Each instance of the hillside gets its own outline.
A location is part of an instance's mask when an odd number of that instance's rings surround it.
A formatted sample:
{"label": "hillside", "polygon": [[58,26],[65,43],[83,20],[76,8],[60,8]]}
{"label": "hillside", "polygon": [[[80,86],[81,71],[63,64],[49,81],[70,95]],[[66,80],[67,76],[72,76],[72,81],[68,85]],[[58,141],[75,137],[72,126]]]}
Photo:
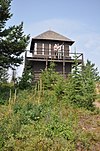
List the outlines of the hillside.
{"label": "hillside", "polygon": [[97,95],[95,90],[96,82],[95,82],[99,77],[94,74],[93,65],[91,65],[89,61],[87,65],[82,72],[76,65],[74,69],[72,74],[66,79],[54,71],[54,64],[51,64],[48,70],[43,71],[39,80],[36,84],[32,85],[31,82],[31,76],[30,72],[26,71],[22,76],[22,80],[14,85],[6,83],[2,83],[0,89],[2,93],[0,95],[0,147],[1,151],[100,151],[100,108],[95,107],[95,100],[99,102],[100,94]]}
{"label": "hillside", "polygon": [[17,95],[16,101],[13,97],[12,97],[7,105],[1,105],[0,108],[0,147],[2,151],[58,151],[91,151],[96,150],[94,151],[99,151],[100,147],[100,114],[99,109],[95,109],[94,111],[90,111],[83,108],[80,108],[70,105],[63,97],[60,101],[57,97],[54,91],[55,90],[45,90],[42,92],[33,90],[29,90],[20,91]]}

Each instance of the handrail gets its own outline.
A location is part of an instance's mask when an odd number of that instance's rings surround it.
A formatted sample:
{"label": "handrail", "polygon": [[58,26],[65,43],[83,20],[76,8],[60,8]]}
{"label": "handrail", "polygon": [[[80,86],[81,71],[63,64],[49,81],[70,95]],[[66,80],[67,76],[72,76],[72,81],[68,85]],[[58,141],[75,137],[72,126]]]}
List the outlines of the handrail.
{"label": "handrail", "polygon": [[42,51],[43,52],[39,51],[38,50],[38,54],[34,52],[32,53],[30,53],[30,50],[26,50],[25,57],[28,58],[44,59],[58,59],[56,60],[63,59],[75,59],[75,55],[77,58],[78,59],[83,60],[83,53],[69,53],[69,52],[64,54],[64,52],[60,52],[60,54],[55,53],[57,54],[55,54],[50,52],[49,53]]}

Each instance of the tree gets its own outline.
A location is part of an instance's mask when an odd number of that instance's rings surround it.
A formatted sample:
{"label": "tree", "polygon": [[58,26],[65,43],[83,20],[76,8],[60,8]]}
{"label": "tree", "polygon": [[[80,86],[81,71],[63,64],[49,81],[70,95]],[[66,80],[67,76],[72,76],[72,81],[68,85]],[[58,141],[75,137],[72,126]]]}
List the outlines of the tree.
{"label": "tree", "polygon": [[21,25],[15,26],[16,25],[9,27],[10,28],[6,29],[6,22],[11,18],[12,14],[11,15],[10,11],[11,1],[13,0],[0,0],[0,67],[5,68],[9,68],[9,67],[13,68],[13,66],[17,66],[21,64],[23,60],[23,58],[19,55],[23,52],[24,52],[29,40],[29,34],[28,36],[24,35],[23,28],[23,23],[19,24]]}
{"label": "tree", "polygon": [[72,104],[74,104],[80,107],[82,107],[92,110],[94,109],[93,101],[94,102],[96,97],[95,88],[95,84],[97,83],[95,83],[99,78],[98,72],[96,67],[95,69],[95,64],[93,64],[89,61],[87,59],[87,62],[83,69],[79,67],[77,57],[75,57],[75,62],[73,68],[74,66],[72,73],[69,77],[67,81],[65,92],[67,98],[66,100],[70,102]]}
{"label": "tree", "polygon": [[41,78],[44,89],[45,90],[50,91],[51,90],[58,100],[62,100],[62,99],[64,92],[65,85],[65,81],[64,77],[57,72],[55,70],[55,66],[56,66],[54,62],[50,62],[50,64],[47,70],[42,71]]}
{"label": "tree", "polygon": [[21,78],[19,78],[18,87],[19,89],[23,90],[32,88],[32,82],[33,78],[32,69],[31,71],[30,66],[27,66],[27,69],[24,69],[23,73]]}
{"label": "tree", "polygon": [[66,89],[66,91],[65,92],[67,96],[67,100],[72,104],[74,104],[80,107],[83,106],[84,102],[84,91],[82,77],[81,73],[82,71],[82,67],[78,64],[78,60],[76,54],[75,54],[74,58],[75,58],[72,72],[69,76],[67,80]]}
{"label": "tree", "polygon": [[43,71],[42,72],[41,76],[43,84],[44,84],[45,89],[52,89],[53,86],[56,80],[54,79],[56,78],[55,65],[52,61],[50,64],[50,68],[49,66],[48,69]]}
{"label": "tree", "polygon": [[95,101],[96,97],[96,90],[95,92],[96,87],[96,83],[100,78],[99,73],[97,69],[96,67],[95,69],[95,64],[93,63],[90,62],[92,61],[87,60],[86,64],[83,69],[82,74],[83,81],[83,85],[85,89],[84,93],[85,99],[87,101],[85,101],[87,104],[87,108],[89,109],[93,108],[93,102]]}
{"label": "tree", "polygon": [[86,64],[83,69],[83,74],[84,72],[86,79],[87,77],[92,79],[96,82],[100,80],[100,78],[98,70],[95,66],[95,64],[88,60],[87,60]]}
{"label": "tree", "polygon": [[0,84],[3,83],[7,83],[8,77],[8,73],[7,69],[3,68],[1,68],[0,71]]}

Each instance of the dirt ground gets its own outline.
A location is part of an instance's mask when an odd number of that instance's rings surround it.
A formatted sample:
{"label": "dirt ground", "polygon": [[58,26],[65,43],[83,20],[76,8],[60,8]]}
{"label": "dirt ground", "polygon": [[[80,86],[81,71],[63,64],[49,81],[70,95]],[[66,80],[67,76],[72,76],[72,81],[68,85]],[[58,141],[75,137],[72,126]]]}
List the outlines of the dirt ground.
{"label": "dirt ground", "polygon": [[95,101],[94,104],[96,107],[100,108],[100,102],[99,101]]}

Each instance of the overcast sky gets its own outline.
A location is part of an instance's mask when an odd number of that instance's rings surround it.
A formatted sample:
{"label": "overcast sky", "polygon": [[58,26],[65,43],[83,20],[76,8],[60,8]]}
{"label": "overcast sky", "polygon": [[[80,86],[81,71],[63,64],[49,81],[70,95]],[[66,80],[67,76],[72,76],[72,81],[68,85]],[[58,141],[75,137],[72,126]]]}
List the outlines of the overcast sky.
{"label": "overcast sky", "polygon": [[[82,52],[84,55],[84,60],[88,59],[98,67],[98,71],[100,72],[100,0],[13,0],[11,4],[11,13],[13,14],[12,18],[8,21],[7,25],[19,25],[23,20],[24,24],[24,30],[25,34],[30,34],[31,38],[36,36],[50,29],[63,35],[75,41],[71,49],[71,53],[75,51],[75,48],[77,52]],[[29,45],[28,48],[26,49],[29,49]]]}

